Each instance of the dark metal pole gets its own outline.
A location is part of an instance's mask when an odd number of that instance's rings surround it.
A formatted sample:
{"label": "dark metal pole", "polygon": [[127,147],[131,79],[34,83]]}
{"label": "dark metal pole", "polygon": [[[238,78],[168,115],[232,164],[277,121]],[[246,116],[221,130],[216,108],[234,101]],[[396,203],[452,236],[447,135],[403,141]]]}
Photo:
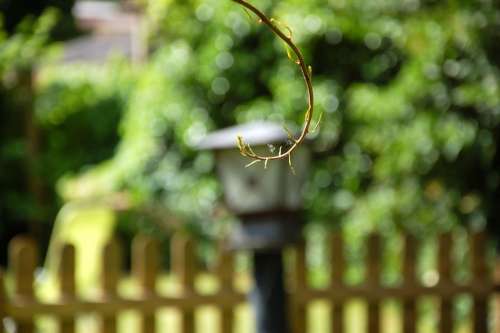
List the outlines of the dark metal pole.
{"label": "dark metal pole", "polygon": [[257,333],[289,333],[287,314],[287,304],[286,295],[284,287],[284,280],[282,256],[281,250],[277,249],[275,250],[266,250],[256,251],[253,256],[254,289],[251,295],[251,301],[255,312]]}

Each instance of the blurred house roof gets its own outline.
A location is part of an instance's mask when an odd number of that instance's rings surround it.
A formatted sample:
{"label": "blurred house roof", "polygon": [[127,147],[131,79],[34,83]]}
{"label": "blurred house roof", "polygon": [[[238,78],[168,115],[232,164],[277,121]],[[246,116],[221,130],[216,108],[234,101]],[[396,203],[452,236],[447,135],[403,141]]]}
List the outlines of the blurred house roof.
{"label": "blurred house roof", "polygon": [[140,33],[140,24],[141,16],[137,11],[132,11],[121,2],[97,1],[81,0],[76,2],[73,11],[77,25],[89,33],[69,41],[64,44],[63,56],[60,62],[67,63],[81,62],[104,63],[111,55],[121,55],[134,62],[139,61],[143,58],[144,53]]}

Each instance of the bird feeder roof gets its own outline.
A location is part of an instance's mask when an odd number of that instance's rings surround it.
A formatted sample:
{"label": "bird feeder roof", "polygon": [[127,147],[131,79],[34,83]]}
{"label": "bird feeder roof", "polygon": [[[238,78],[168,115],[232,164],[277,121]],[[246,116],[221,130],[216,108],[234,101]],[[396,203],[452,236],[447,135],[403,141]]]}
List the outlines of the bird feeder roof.
{"label": "bird feeder roof", "polygon": [[282,125],[274,122],[258,121],[260,122],[253,122],[226,128],[210,133],[201,140],[197,146],[198,149],[203,150],[219,150],[236,148],[237,144],[237,136],[243,137],[244,141],[249,144],[254,146],[258,145],[282,143],[286,142],[288,139],[288,135]]}

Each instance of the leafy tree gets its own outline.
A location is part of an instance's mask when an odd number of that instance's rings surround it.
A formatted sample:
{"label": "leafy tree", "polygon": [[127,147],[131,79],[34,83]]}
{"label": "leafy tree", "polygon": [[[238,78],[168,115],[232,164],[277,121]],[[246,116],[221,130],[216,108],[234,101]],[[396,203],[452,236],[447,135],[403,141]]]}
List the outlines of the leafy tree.
{"label": "leafy tree", "polygon": [[[2,189],[0,193],[0,234],[2,238],[14,233],[28,229],[35,230],[40,230],[35,220],[39,218],[40,210],[39,200],[41,196],[39,179],[35,174],[35,156],[38,149],[32,114],[33,97],[31,68],[34,62],[43,53],[42,49],[46,45],[50,31],[55,21],[55,13],[51,10],[35,21],[26,20],[20,25],[17,33],[10,36],[0,28],[0,104],[1,108],[0,121],[0,139],[2,143],[0,153],[0,185]],[[4,248],[7,241],[1,241]],[[5,247],[1,253],[6,253]]]}
{"label": "leafy tree", "polygon": [[[315,153],[314,165],[306,197],[310,220],[325,223],[344,224],[351,235],[357,237],[373,229],[389,232],[401,229],[424,235],[465,223],[480,229],[488,223],[492,231],[499,224],[495,204],[498,197],[498,167],[497,144],[499,111],[498,74],[499,58],[495,38],[498,33],[499,6],[491,1],[344,1],[336,2],[287,0],[278,2],[255,1],[256,5],[291,27],[295,38],[313,69],[318,111],[325,115],[314,145]],[[207,215],[200,213],[215,202],[217,189],[192,181],[212,167],[207,156],[193,153],[192,144],[210,130],[240,122],[264,118],[281,122],[301,123],[305,103],[301,78],[294,64],[288,60],[280,41],[231,1],[157,1],[148,2],[147,10],[151,34],[150,43],[155,51],[141,81],[131,97],[127,113],[122,122],[123,138],[116,156],[108,165],[114,187],[130,188],[166,204],[172,209],[201,220]]]}
{"label": "leafy tree", "polygon": [[[4,263],[8,239],[19,232],[29,232],[45,246],[50,234],[52,222],[61,204],[56,194],[56,182],[65,174],[79,171],[88,164],[95,164],[112,156],[114,145],[118,139],[118,120],[131,82],[131,72],[124,63],[112,62],[103,70],[90,70],[73,66],[70,72],[63,73],[64,66],[59,65],[60,71],[41,70],[53,48],[51,42],[61,20],[61,12],[54,9],[48,9],[37,19],[28,15],[17,26],[15,32],[10,31],[8,26],[0,30],[0,139],[1,143],[0,154],[0,232],[1,256],[0,263]],[[38,67],[36,78],[32,69]],[[11,19],[16,16],[12,12]]]}
{"label": "leafy tree", "polygon": [[[255,1],[255,5],[292,28],[294,41],[305,51],[305,60],[312,65],[318,113],[325,113],[314,143],[314,161],[306,196],[309,221],[335,227],[343,225],[348,236],[354,240],[375,229],[388,233],[403,229],[423,237],[459,224],[466,224],[478,229],[488,224],[493,233],[499,224],[495,204],[498,199],[498,131],[499,109],[498,76],[499,56],[497,43],[500,7],[493,1],[362,1],[358,0],[331,2],[286,0],[278,2]],[[149,62],[136,69],[137,80],[125,96],[124,113],[119,126],[120,140],[113,157],[75,177],[65,177],[60,184],[60,193],[65,200],[99,197],[117,191],[128,191],[135,199],[137,210],[155,217],[158,206],[168,209],[170,215],[180,216],[198,230],[216,233],[207,212],[220,216],[216,205],[220,192],[212,175],[213,161],[211,155],[194,152],[193,146],[208,131],[241,122],[259,119],[267,119],[285,123],[301,124],[305,105],[303,83],[294,63],[288,60],[281,42],[231,1],[177,1],[149,0],[145,8],[152,52]]]}
{"label": "leafy tree", "polygon": [[3,18],[5,31],[9,34],[14,34],[20,23],[29,19],[35,19],[43,15],[47,8],[55,9],[61,14],[59,20],[55,23],[55,27],[51,31],[51,39],[55,39],[59,40],[71,37],[78,33],[76,26],[71,13],[75,0],[0,0],[0,12]]}

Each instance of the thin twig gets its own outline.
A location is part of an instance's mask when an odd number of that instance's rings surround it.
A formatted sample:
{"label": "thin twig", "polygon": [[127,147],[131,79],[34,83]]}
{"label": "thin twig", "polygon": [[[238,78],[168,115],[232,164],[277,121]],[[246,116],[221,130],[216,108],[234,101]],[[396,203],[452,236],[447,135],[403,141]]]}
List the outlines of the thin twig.
{"label": "thin twig", "polygon": [[291,163],[290,155],[306,138],[309,131],[314,109],[314,96],[312,84],[312,76],[310,68],[305,63],[302,53],[292,40],[291,30],[287,27],[290,36],[288,36],[282,32],[278,25],[284,26],[282,23],[275,24],[276,20],[269,18],[258,9],[244,0],[231,0],[241,5],[246,9],[251,11],[259,18],[259,22],[263,23],[267,26],[290,48],[297,58],[295,62],[299,66],[306,85],[308,96],[308,106],[305,115],[305,119],[302,131],[298,138],[291,138],[292,144],[285,152],[281,152],[281,148],[277,155],[264,156],[255,154],[250,146],[246,143],[242,137],[238,136],[237,141],[238,147],[242,155],[253,159],[266,161],[273,160],[288,158],[290,163]]}

